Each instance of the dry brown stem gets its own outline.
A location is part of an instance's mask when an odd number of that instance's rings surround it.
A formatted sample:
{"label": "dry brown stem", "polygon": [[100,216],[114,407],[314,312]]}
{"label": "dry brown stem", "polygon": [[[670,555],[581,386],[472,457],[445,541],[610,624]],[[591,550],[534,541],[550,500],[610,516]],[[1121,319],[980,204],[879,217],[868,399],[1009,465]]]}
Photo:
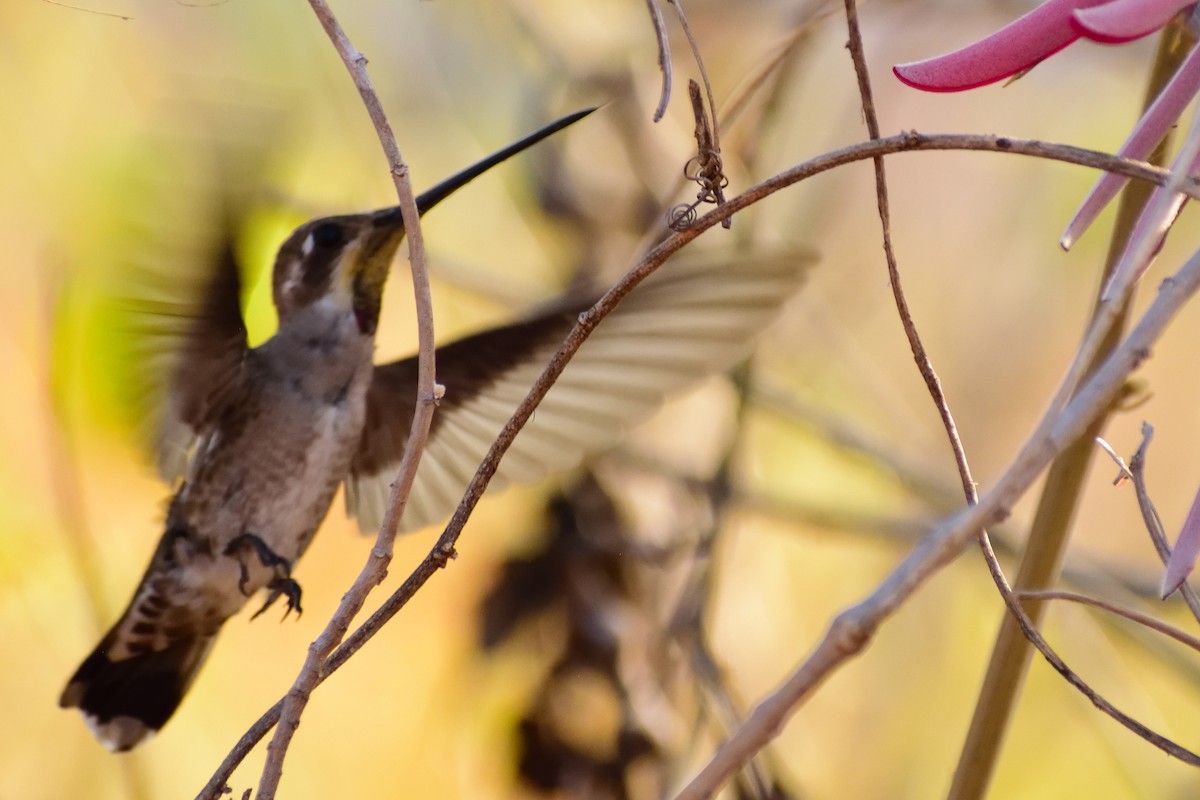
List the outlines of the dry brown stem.
{"label": "dry brown stem", "polygon": [[326,659],[343,640],[352,620],[362,608],[370,592],[385,579],[393,553],[394,539],[430,429],[436,398],[433,316],[423,237],[409,172],[366,69],[366,58],[354,48],[324,0],[310,0],[310,5],[353,78],[382,145],[397,192],[409,250],[419,339],[418,394],[410,433],[380,531],[364,567],[345,595],[323,632],[310,646],[303,666],[280,708],[280,721],[270,744],[258,788],[259,800],[273,800],[281,777],[284,758],[312,691],[320,684]]}

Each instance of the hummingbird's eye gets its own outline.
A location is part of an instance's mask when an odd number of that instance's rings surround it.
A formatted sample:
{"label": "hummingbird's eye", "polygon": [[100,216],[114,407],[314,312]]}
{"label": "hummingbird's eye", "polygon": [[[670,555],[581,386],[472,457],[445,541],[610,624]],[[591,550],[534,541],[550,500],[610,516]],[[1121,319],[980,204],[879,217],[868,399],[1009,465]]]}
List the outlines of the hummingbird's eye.
{"label": "hummingbird's eye", "polygon": [[324,222],[314,227],[310,235],[314,244],[323,248],[330,248],[339,246],[344,242],[345,238],[344,231],[341,225],[333,222]]}

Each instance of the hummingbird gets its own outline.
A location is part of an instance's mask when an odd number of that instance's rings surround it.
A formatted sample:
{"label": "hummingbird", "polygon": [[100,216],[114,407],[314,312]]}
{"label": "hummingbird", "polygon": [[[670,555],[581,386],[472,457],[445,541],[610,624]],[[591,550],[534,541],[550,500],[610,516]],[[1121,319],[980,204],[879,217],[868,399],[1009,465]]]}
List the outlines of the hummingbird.
{"label": "hummingbird", "polygon": [[[272,297],[278,316],[277,333],[258,347],[249,347],[240,304],[241,278],[232,252],[221,257],[180,338],[176,365],[168,375],[157,447],[161,472],[178,487],[168,506],[163,534],[125,611],[69,680],[58,704],[80,710],[93,736],[114,753],[131,749],[158,731],[173,716],[207,657],[222,626],[261,590],[266,596],[261,612],[283,597],[288,611],[301,612],[301,587],[292,574],[343,485],[347,511],[367,533],[378,529],[416,404],[417,358],[374,365],[375,340],[385,282],[405,233],[398,207],[373,212],[318,218],[301,225],[280,245],[272,272]],[[741,262],[675,259],[642,283],[595,329],[506,454],[491,486],[531,482],[615,444],[628,424],[648,415],[666,395],[737,362],[795,289],[811,256],[800,252],[783,257],[750,257]],[[402,522],[405,531],[425,527],[450,515],[491,444],[577,319],[599,296],[575,291],[516,321],[476,333],[436,349],[437,381],[445,387]],[[416,199],[421,215],[483,172],[592,113],[588,108],[552,123],[434,186]]]}

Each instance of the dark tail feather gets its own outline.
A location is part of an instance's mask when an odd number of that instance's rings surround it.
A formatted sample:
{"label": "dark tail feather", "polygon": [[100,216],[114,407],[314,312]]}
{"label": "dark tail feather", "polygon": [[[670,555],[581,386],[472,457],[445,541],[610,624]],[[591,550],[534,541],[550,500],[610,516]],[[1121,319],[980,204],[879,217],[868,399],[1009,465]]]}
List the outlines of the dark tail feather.
{"label": "dark tail feather", "polygon": [[104,746],[115,752],[128,751],[159,730],[174,713],[212,646],[215,636],[205,635],[183,638],[158,651],[146,650],[114,662],[107,657],[115,642],[115,632],[108,635],[78,669],[63,692],[59,702],[62,708],[79,708],[89,729]]}

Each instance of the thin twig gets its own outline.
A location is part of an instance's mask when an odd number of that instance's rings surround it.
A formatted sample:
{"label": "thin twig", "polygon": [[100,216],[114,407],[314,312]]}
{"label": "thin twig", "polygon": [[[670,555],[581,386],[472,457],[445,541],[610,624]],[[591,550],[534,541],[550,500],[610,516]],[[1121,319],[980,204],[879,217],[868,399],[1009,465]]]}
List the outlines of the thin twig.
{"label": "thin twig", "polygon": [[[883,234],[883,243],[896,305],[915,360],[941,418],[951,446],[967,503],[974,506],[978,501],[978,493],[957,428],[939,379],[921,342],[900,284],[900,278],[891,242],[886,182],[882,157],[874,158],[877,198]],[[1153,742],[1161,738],[1118,710],[1083,682],[1050,647],[1013,595],[992,547],[986,528],[981,526],[976,534],[989,571],[1003,599],[1024,635],[1055,668],[1099,707],[1139,734]],[[876,140],[879,131],[858,23],[855,0],[845,0],[849,34],[849,48],[857,76],[864,114],[870,135]]]}
{"label": "thin twig", "polygon": [[[1073,362],[1050,404],[1051,408],[1064,406],[1074,389],[1111,344],[1111,339],[1126,317],[1127,308],[1137,284],[1134,275],[1120,276],[1125,252],[1140,257],[1149,252],[1149,237],[1144,235],[1134,243],[1128,239],[1137,228],[1131,220],[1128,231],[1115,230],[1101,285],[1100,296]],[[1184,58],[1188,48],[1182,47],[1168,31],[1163,31],[1143,106],[1148,108]],[[1146,206],[1157,198],[1143,199],[1135,205],[1129,186],[1125,192],[1119,216],[1129,215],[1133,220],[1148,213],[1158,214],[1159,210],[1151,211]],[[1159,186],[1168,186],[1174,192],[1193,180],[1184,168],[1168,172],[1168,182]],[[1151,152],[1150,163],[1164,161],[1170,133]],[[1118,285],[1107,285],[1115,278],[1119,278]],[[1198,117],[1193,124],[1193,132],[1200,121]],[[1158,197],[1157,209],[1165,203]],[[1172,27],[1182,27],[1178,22]],[[1200,146],[1199,140],[1192,146]]]}
{"label": "thin twig", "polygon": [[987,536],[980,536],[980,544],[988,567],[1010,614],[1015,620],[1026,640],[1036,648],[1051,666],[1100,710],[1111,717],[1143,739],[1166,752],[1194,766],[1200,766],[1200,756],[1163,737],[1137,720],[1121,711],[1089,686],[1079,675],[1069,668],[1051,647],[1021,604],[1018,594],[1014,593],[1002,571]]}
{"label": "thin twig", "polygon": [[[977,800],[987,793],[1016,704],[1029,662],[1031,638],[1025,616],[1038,623],[1046,605],[1035,601],[1018,605],[1022,613],[1007,613],[997,633],[985,676],[948,793],[949,800]],[[1069,542],[1069,533],[1084,490],[1084,482],[1094,451],[1090,441],[1101,433],[1107,416],[1098,416],[1076,443],[1057,456],[1046,476],[1015,579],[1017,589],[1039,589],[1052,587]],[[1126,325],[1125,304],[1105,303],[1098,297],[1084,335],[1084,341],[1050,405],[1053,410],[1068,400],[1080,380],[1084,380],[1117,347]],[[1102,286],[1115,269],[1150,190],[1146,185],[1128,185],[1120,198],[1101,281]],[[1148,107],[1183,58],[1184,52],[1171,46],[1168,35],[1160,41],[1143,103]],[[1164,138],[1150,158],[1151,163],[1162,164],[1168,143]],[[1017,607],[1006,595],[1006,608]],[[993,578],[1000,573],[993,567]]]}
{"label": "thin twig", "polygon": [[1179,642],[1200,653],[1200,639],[1192,636],[1175,627],[1133,609],[1104,600],[1073,592],[1057,590],[1046,590],[1044,591],[1022,591],[1014,594],[1019,600],[1064,600],[1090,606],[1104,610],[1153,630]]}
{"label": "thin twig", "polygon": [[[882,155],[873,158],[878,212],[882,231],[882,241],[890,283],[900,321],[916,364],[939,415],[948,438],[968,502],[973,503],[977,499],[975,486],[960,437],[943,388],[917,330],[904,292],[891,238],[890,212],[885,169]],[[863,50],[855,0],[845,0],[849,37],[848,45],[857,78],[863,111],[870,138],[877,141],[881,136],[870,81]]]}
{"label": "thin twig", "polygon": [[[698,800],[708,796],[778,733],[794,711],[838,668],[867,645],[880,625],[893,615],[921,585],[953,559],[978,530],[1007,517],[1012,504],[1030,487],[1053,458],[1086,430],[1093,420],[1107,409],[1127,378],[1143,361],[1179,311],[1200,287],[1200,253],[1160,286],[1159,294],[1131,334],[1088,379],[1060,413],[1050,408],[1010,466],[979,502],[941,523],[889,575],[870,596],[836,615],[822,640],[781,685],[758,705],[744,724],[679,795],[677,800]],[[1171,755],[1198,766],[1200,757],[1145,729],[1139,734]]]}
{"label": "thin twig", "polygon": [[1110,458],[1118,466],[1118,474],[1112,481],[1113,486],[1119,486],[1127,480],[1131,480],[1133,475],[1129,467],[1122,458],[1103,437],[1099,436],[1095,438],[1095,442]]}
{"label": "thin twig", "polygon": [[656,123],[662,120],[669,103],[672,87],[672,69],[669,42],[664,20],[656,0],[645,0],[650,15],[658,50],[658,62],[662,78],[659,101],[651,120]]}
{"label": "thin twig", "polygon": [[[679,249],[730,214],[735,214],[782,189],[845,164],[894,153],[949,150],[983,151],[1030,156],[1096,168],[1161,185],[1167,178],[1167,171],[1107,154],[1064,145],[972,134],[927,135],[912,132],[861,143],[824,154],[776,175],[728,201],[726,207],[705,214],[686,230],[671,234],[658,243],[593,308],[584,314],[501,433],[473,480],[449,525],[430,553],[383,605],[332,653],[320,671],[320,681],[336,670],[382,627],[450,557],[460,529],[496,469],[497,462],[568,359],[624,295]],[[875,627],[893,612],[913,590],[961,550],[964,523],[972,533],[984,522],[1004,519],[1008,505],[1027,489],[1052,455],[1068,442],[1061,441],[1059,431],[1080,432],[1079,416],[1106,403],[1108,393],[1098,399],[1090,393],[1069,405],[1072,414],[1047,415],[1007,472],[976,510],[965,511],[936,528],[869,599],[839,616],[801,678],[792,678],[806,692],[805,678],[821,678],[857,650],[839,651],[841,645],[863,645]],[[1190,290],[1187,280],[1165,281],[1159,301],[1146,312],[1143,350],[1122,350],[1122,362],[1111,360],[1120,375],[1115,385],[1093,379],[1094,392],[1115,392],[1125,376],[1134,369]],[[282,700],[261,716],[229,753],[198,797],[215,799],[234,769],[279,719]],[[762,723],[757,711],[729,744],[745,748],[746,730]],[[1189,196],[1200,197],[1200,185],[1193,181],[1184,188]],[[1188,263],[1180,278],[1199,280]]]}
{"label": "thin twig", "polygon": [[[685,166],[685,176],[700,185],[701,191],[695,204],[685,206],[689,211],[681,217],[672,210],[669,225],[674,229],[689,222],[694,218],[695,210],[701,203],[715,203],[719,208],[725,204],[724,188],[729,184],[724,172],[720,142],[719,124],[713,92],[699,47],[679,0],[666,0],[674,9],[688,41],[699,71],[707,100],[707,109],[695,81],[689,81],[689,93],[695,121],[695,137],[697,141],[697,157]],[[723,228],[730,229],[733,220],[727,216],[721,223]],[[689,169],[694,162],[694,174],[689,174]]]}
{"label": "thin twig", "polygon": [[[882,157],[874,159],[879,212],[882,224],[884,248],[896,304],[916,362],[940,416],[951,446],[968,506],[978,503],[978,493],[957,428],[939,379],[924,349],[910,314],[900,283],[898,269],[891,244],[887,194]],[[1031,642],[1054,668],[1082,692],[1099,708],[1151,742],[1160,742],[1165,746],[1175,746],[1117,709],[1092,689],[1068,667],[1036,629],[1036,625],[1014,597],[993,549],[986,528],[981,526],[976,534],[990,574],[1004,601],[1027,640]],[[855,0],[845,0],[849,34],[849,47],[857,76],[867,127],[872,138],[878,138],[878,127],[858,24]]]}
{"label": "thin twig", "polygon": [[679,0],[666,0],[675,10],[683,30],[687,38],[699,71],[706,94],[711,115],[711,128],[714,148],[719,155],[720,149],[719,129],[717,125],[716,106],[711,86],[700,50]]}
{"label": "thin twig", "polygon": [[409,436],[380,531],[366,563],[322,633],[310,647],[303,667],[283,702],[275,735],[270,743],[258,790],[259,800],[273,800],[280,779],[287,749],[311,693],[320,682],[325,659],[344,638],[351,622],[363,606],[369,593],[385,579],[392,556],[394,540],[429,432],[436,396],[432,304],[419,216],[409,175],[390,126],[366,70],[366,58],[354,48],[324,0],[308,0],[314,12],[346,66],[357,88],[378,135],[392,174],[407,238],[418,323],[419,349],[417,400]]}
{"label": "thin twig", "polygon": [[[762,66],[731,96],[722,114],[716,120],[716,127],[725,128],[737,122],[753,97],[763,89],[772,75],[782,72],[790,64],[801,43],[815,28],[817,23],[832,11],[812,19],[805,20],[796,31],[781,45],[777,54]],[[664,192],[664,196],[673,197],[690,181],[684,170],[680,175],[676,184]],[[648,232],[644,240],[647,246],[660,238],[661,232],[655,229]],[[742,228],[747,241],[752,238],[748,229]],[[777,80],[774,84],[776,95],[782,81]],[[761,125],[754,124],[755,131],[761,132]],[[671,211],[667,210],[668,218],[671,219]],[[691,212],[686,212],[689,216],[690,223]],[[761,122],[761,116],[756,122]]]}
{"label": "thin twig", "polygon": [[123,21],[131,21],[133,17],[112,12],[106,12],[73,5],[57,0],[41,0],[45,3],[77,11],[113,18],[119,19]]}
{"label": "thin twig", "polygon": [[1166,565],[1171,553],[1171,548],[1164,532],[1160,517],[1149,495],[1145,480],[1146,455],[1154,434],[1154,428],[1144,421],[1142,427],[1142,441],[1131,460],[1130,471],[1142,514],[1153,545],[1161,561]]}
{"label": "thin twig", "polygon": [[[690,80],[688,88],[694,119],[694,135],[697,145],[697,155],[688,160],[682,171],[686,179],[697,184],[700,188],[693,203],[674,206],[668,213],[668,225],[673,231],[685,228],[694,221],[698,208],[703,204],[715,204],[720,209],[726,202],[724,191],[729,182],[724,173],[723,163],[714,128],[715,122],[710,120],[710,111],[706,109],[699,85],[695,80]],[[728,217],[722,221],[722,228],[730,229],[733,220]],[[715,113],[711,115],[715,121]]]}
{"label": "thin twig", "polygon": [[[882,158],[875,158],[875,179],[880,217],[883,227],[883,249],[886,254],[895,302],[911,348],[950,441],[968,505],[975,505],[978,500],[978,493],[954,419],[934,368],[924,350],[908,309],[890,241],[888,218],[887,186],[884,178]],[[1033,644],[1052,666],[1095,704],[1135,733],[1151,741],[1162,741],[1166,745],[1174,745],[1119,710],[1086,684],[1052,649],[1013,594],[989,541],[988,530],[980,528],[978,532],[979,545],[996,586],[1026,639]],[[846,15],[850,36],[849,46],[863,103],[863,111],[871,138],[878,138],[878,125],[858,22],[858,12],[853,0],[846,0]]]}
{"label": "thin twig", "polygon": [[[956,426],[940,382],[921,343],[899,282],[899,274],[891,245],[886,185],[882,158],[875,158],[877,199],[883,232],[884,247],[897,307],[915,359],[941,417],[954,454],[967,503],[974,506],[978,501],[978,494]],[[981,526],[976,534],[989,571],[1004,601],[1024,635],[1053,667],[1098,707],[1137,734],[1169,751],[1182,749],[1117,709],[1097,693],[1072,671],[1050,646],[1012,592],[992,548],[986,528]],[[878,127],[858,23],[855,0],[845,0],[849,34],[849,47],[857,76],[866,124],[872,139],[878,138]]]}
{"label": "thin twig", "polygon": [[[1171,550],[1158,513],[1150,497],[1145,476],[1146,454],[1154,432],[1152,426],[1143,422],[1142,429],[1143,439],[1130,463],[1130,470],[1132,479],[1142,516],[1156,551],[1165,566],[1169,561]],[[1200,622],[1200,595],[1186,582],[1180,586],[1180,593],[1193,616]]]}
{"label": "thin twig", "polygon": [[[899,275],[891,245],[886,186],[882,158],[875,158],[877,196],[883,231],[884,248],[897,308],[916,362],[941,418],[952,449],[967,503],[972,506],[978,502],[978,494],[958,431],[939,379],[923,347],[912,319],[899,280]],[[1050,647],[1013,595],[992,547],[986,528],[980,527],[977,537],[989,571],[1006,604],[1024,635],[1055,668],[1099,707],[1139,734],[1153,741],[1160,738],[1114,707],[1083,682]],[[845,0],[850,35],[849,46],[857,76],[867,125],[872,138],[878,138],[878,128],[864,56],[854,0]]]}

